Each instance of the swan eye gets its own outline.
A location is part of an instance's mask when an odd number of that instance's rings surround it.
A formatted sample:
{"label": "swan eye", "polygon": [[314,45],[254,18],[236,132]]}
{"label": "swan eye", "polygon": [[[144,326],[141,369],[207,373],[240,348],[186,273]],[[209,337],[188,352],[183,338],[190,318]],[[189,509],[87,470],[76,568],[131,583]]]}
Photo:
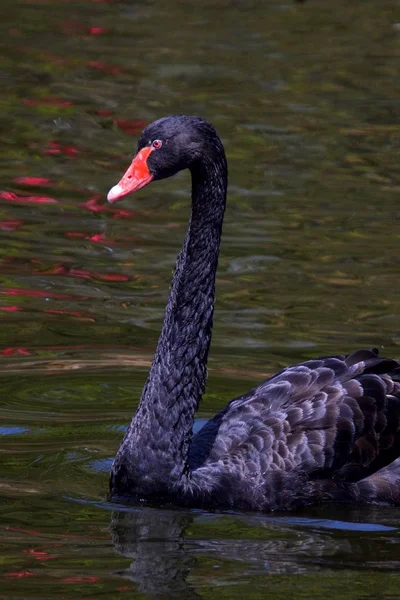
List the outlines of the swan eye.
{"label": "swan eye", "polygon": [[157,139],[152,142],[152,146],[154,149],[158,149],[161,148],[163,143],[162,140]]}

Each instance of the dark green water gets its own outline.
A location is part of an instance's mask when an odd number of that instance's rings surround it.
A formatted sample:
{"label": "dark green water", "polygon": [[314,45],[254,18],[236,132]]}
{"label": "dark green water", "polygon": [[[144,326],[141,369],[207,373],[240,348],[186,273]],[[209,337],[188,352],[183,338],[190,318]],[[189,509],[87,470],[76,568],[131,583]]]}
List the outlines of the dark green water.
{"label": "dark green water", "polygon": [[187,173],[155,185],[112,207],[105,204],[105,195],[125,169],[143,124],[169,113],[195,113],[211,119],[224,139],[230,166],[230,191],[217,284],[218,297],[207,393],[198,416],[204,419],[281,366],[326,353],[349,352],[360,346],[378,346],[384,354],[400,356],[399,211],[400,7],[398,0],[311,0],[299,5],[288,0],[183,2],[96,0],[1,0],[0,49],[0,390],[0,599],[226,598],[385,599],[400,597],[399,509],[326,507],[288,516],[241,515],[124,508],[105,502],[110,462],[137,402],[155,348],[174,261],[184,234],[188,216],[189,179]]}

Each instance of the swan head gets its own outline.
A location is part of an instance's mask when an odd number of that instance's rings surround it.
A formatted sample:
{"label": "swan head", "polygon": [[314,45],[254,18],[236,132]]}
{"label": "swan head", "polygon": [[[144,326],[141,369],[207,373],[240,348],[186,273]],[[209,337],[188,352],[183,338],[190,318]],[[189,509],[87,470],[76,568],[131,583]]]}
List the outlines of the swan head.
{"label": "swan head", "polygon": [[152,181],[167,178],[186,168],[190,169],[205,157],[211,157],[217,148],[223,147],[214,128],[211,124],[199,117],[179,115],[164,117],[150,124],[141,133],[133,161],[119,182],[109,192],[107,198],[111,203],[127,195],[140,189]]}

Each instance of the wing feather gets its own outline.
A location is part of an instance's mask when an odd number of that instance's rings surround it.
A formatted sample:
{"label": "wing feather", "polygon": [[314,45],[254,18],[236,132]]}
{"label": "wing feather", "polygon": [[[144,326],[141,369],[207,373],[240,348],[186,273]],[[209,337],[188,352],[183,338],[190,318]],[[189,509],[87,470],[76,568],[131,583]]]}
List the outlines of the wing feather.
{"label": "wing feather", "polygon": [[385,466],[400,455],[400,405],[399,362],[389,359],[379,358],[375,350],[359,350],[347,356],[333,356],[310,360],[297,366],[286,368],[245,395],[232,401],[224,410],[209,421],[193,439],[189,457],[189,465],[193,471],[210,472],[227,469],[230,473],[236,472],[240,478],[249,478],[261,485],[267,481],[270,473],[276,471],[306,473],[309,479],[329,478],[339,481],[357,481]]}

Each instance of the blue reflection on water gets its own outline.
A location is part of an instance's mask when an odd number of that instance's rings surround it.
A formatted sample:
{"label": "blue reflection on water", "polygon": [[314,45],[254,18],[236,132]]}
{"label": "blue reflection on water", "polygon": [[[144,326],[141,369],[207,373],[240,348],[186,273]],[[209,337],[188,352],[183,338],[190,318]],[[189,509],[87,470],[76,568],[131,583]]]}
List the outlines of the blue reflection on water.
{"label": "blue reflection on water", "polygon": [[16,426],[0,426],[0,435],[15,435],[24,433],[29,431],[29,428]]}
{"label": "blue reflection on water", "polygon": [[290,516],[286,517],[261,517],[264,519],[277,524],[285,524],[293,526],[300,526],[324,528],[334,530],[363,531],[373,532],[390,531],[396,531],[397,527],[388,526],[381,524],[357,522],[349,522],[337,520],[312,518]]}

